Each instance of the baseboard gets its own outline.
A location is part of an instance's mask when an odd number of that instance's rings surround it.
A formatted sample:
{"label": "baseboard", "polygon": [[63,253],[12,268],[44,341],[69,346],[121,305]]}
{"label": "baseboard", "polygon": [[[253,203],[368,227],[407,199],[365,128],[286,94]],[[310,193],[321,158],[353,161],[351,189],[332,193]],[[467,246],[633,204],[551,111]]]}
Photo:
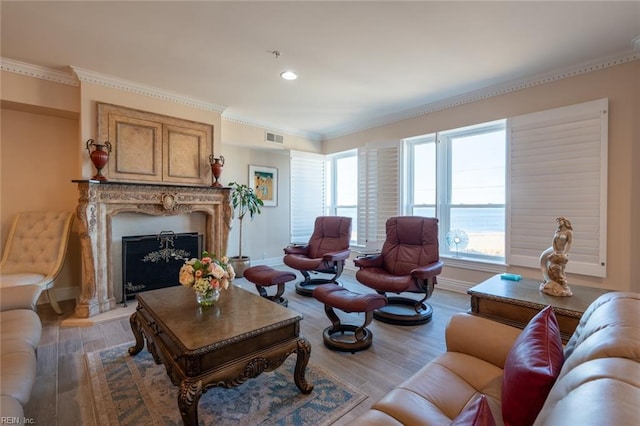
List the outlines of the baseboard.
{"label": "baseboard", "polygon": [[258,260],[251,260],[251,266],[259,266],[261,265],[273,267],[282,266],[283,264],[282,257],[277,257],[275,258],[264,259]]}
{"label": "baseboard", "polygon": [[[58,301],[69,300],[76,300],[78,294],[79,288],[77,287],[63,287],[61,288],[54,288],[55,296]],[[49,302],[47,291],[43,291],[40,296],[38,300],[37,304],[48,304]]]}
{"label": "baseboard", "polygon": [[467,290],[476,285],[477,283],[473,283],[457,280],[450,279],[438,276],[436,290],[441,289],[463,294],[467,294]]}
{"label": "baseboard", "polygon": [[[439,276],[437,279],[438,282],[437,289],[441,289],[463,294],[466,294],[468,289],[469,289],[478,283],[474,283],[450,279]],[[64,287],[60,288],[54,288],[55,294],[58,301],[69,300],[76,300],[79,291],[79,287]],[[273,267],[278,267],[283,266],[282,257],[273,258],[251,261],[251,265],[254,266],[263,265]],[[48,297],[45,290],[38,299],[38,304],[45,304],[49,303]],[[345,265],[344,272],[355,275],[355,272],[359,269],[352,265]]]}

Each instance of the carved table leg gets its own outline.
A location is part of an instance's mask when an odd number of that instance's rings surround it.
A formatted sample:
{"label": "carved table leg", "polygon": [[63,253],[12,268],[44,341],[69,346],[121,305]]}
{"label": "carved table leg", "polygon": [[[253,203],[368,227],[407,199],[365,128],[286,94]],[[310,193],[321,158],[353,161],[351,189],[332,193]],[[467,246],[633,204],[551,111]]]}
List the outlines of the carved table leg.
{"label": "carved table leg", "polygon": [[198,426],[198,417],[197,410],[199,399],[202,394],[202,381],[191,382],[183,381],[180,386],[180,389],[178,395],[178,406],[183,422],[184,426]]}
{"label": "carved table leg", "polygon": [[313,385],[307,382],[305,378],[305,372],[310,356],[311,346],[307,340],[303,338],[298,339],[297,357],[294,375],[294,379],[297,386],[303,394],[308,394],[313,390]]}
{"label": "carved table leg", "polygon": [[133,356],[140,352],[144,347],[144,338],[141,330],[141,326],[139,322],[139,315],[137,311],[131,315],[130,319],[130,323],[132,331],[135,337],[136,341],[135,345],[128,349],[129,354]]}

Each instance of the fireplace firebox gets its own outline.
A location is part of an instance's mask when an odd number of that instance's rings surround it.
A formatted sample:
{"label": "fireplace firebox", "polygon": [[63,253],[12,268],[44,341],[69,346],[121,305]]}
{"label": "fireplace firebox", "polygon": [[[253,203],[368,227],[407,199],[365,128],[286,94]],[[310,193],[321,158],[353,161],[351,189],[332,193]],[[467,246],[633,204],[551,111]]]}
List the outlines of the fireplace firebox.
{"label": "fireplace firebox", "polygon": [[156,235],[122,236],[122,302],[134,298],[137,293],[145,291],[179,285],[178,276],[180,268],[186,260],[200,256],[203,244],[203,235],[196,232],[182,233],[175,233],[171,231],[164,231]]}

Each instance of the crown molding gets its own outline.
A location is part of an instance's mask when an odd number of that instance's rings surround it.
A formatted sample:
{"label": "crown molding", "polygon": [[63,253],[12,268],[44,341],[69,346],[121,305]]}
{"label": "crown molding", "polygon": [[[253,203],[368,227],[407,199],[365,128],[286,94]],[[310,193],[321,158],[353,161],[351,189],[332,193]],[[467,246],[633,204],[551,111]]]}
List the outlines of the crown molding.
{"label": "crown molding", "polygon": [[322,140],[324,141],[405,120],[489,98],[524,89],[607,68],[640,59],[640,37],[634,39],[633,43],[639,51],[626,51],[604,58],[580,64],[567,68],[512,81],[480,89],[394,113],[371,119],[364,120],[355,125],[349,125],[324,133]]}
{"label": "crown molding", "polygon": [[70,67],[80,81],[88,83],[95,84],[128,92],[142,95],[208,111],[216,112],[221,114],[226,108],[226,107],[189,98],[174,93],[170,93],[154,87],[144,85],[77,67],[72,66]]}
{"label": "crown molding", "polygon": [[67,72],[63,72],[22,62],[7,58],[2,57],[0,60],[0,70],[36,78],[76,87],[80,84],[77,78]]}
{"label": "crown molding", "polygon": [[277,127],[275,127],[271,124],[250,119],[225,112],[221,115],[223,120],[249,126],[255,127],[269,131],[303,137],[315,142],[322,142],[322,135],[314,132],[307,132],[296,129]]}

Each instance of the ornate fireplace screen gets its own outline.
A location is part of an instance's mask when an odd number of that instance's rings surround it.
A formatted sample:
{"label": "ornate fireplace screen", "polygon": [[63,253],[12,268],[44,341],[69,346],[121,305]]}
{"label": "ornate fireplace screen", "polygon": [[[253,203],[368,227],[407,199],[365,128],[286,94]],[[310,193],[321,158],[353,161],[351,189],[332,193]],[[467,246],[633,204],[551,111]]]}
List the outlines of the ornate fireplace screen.
{"label": "ornate fireplace screen", "polygon": [[133,298],[139,292],[179,285],[178,276],[179,270],[185,260],[199,256],[202,251],[203,241],[203,235],[195,232],[177,234],[171,231],[163,231],[156,235],[126,236],[122,237],[122,302],[126,304],[126,300]]}

